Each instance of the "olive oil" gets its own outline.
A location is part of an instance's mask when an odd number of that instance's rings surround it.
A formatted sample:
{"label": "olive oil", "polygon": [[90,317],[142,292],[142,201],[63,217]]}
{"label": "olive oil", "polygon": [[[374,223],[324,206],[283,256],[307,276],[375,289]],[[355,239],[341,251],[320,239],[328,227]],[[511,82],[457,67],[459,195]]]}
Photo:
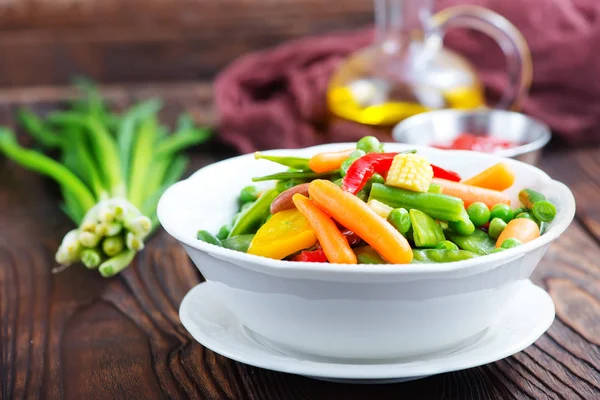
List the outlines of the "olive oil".
{"label": "olive oil", "polygon": [[391,126],[408,117],[430,110],[446,108],[471,109],[485,106],[485,101],[482,86],[471,66],[463,58],[448,50],[444,49],[437,52],[432,56],[419,57],[424,51],[421,43],[413,41],[401,57],[397,54],[385,54],[385,50],[380,47],[371,47],[360,51],[350,56],[333,75],[327,91],[327,103],[331,112],[342,118],[364,124],[378,126]]}

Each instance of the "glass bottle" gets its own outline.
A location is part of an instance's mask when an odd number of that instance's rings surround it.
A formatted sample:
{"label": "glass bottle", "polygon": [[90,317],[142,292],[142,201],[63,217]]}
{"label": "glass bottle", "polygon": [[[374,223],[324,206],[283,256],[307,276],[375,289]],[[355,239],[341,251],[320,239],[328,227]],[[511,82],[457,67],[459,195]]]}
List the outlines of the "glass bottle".
{"label": "glass bottle", "polygon": [[516,109],[529,88],[532,72],[529,50],[525,41],[519,31],[501,15],[482,7],[467,5],[451,7],[433,15],[433,0],[375,0],[376,36],[373,44],[349,56],[331,77],[327,93],[328,106],[334,114],[345,119],[376,126],[391,126],[408,117],[429,110],[447,108],[471,109],[485,106],[483,87],[474,69],[468,61],[461,56],[443,47],[443,36],[446,29],[456,27],[466,27],[486,33],[498,43],[505,55],[509,84],[496,108],[507,109]]}

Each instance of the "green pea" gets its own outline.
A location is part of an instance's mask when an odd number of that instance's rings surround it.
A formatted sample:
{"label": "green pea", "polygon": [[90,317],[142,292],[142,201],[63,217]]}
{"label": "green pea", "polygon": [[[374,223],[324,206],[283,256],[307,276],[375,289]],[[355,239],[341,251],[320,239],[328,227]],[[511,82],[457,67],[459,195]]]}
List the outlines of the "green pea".
{"label": "green pea", "polygon": [[387,221],[395,228],[404,235],[408,232],[411,227],[411,221],[409,212],[403,208],[395,208],[388,214]]}
{"label": "green pea", "polygon": [[249,202],[255,201],[258,197],[259,193],[259,189],[255,186],[245,186],[241,191],[239,197],[239,204],[242,205]]}
{"label": "green pea", "polygon": [[515,238],[508,238],[503,241],[501,245],[501,248],[508,249],[516,247],[523,244],[522,243],[520,240],[519,240]]}
{"label": "green pea", "polygon": [[222,226],[216,236],[219,240],[223,240],[227,238],[232,227],[232,224],[227,224]]}
{"label": "green pea", "polygon": [[356,150],[352,152],[348,158],[342,162],[340,170],[340,175],[345,176],[348,170],[354,162],[355,161],[366,154],[364,151],[360,150]]}
{"label": "green pea", "polygon": [[447,250],[459,250],[459,247],[454,243],[448,240],[444,240],[437,243],[435,247],[436,249]]}
{"label": "green pea", "polygon": [[491,219],[498,218],[502,219],[503,221],[507,223],[514,218],[513,212],[509,205],[500,203],[493,206],[491,210],[490,217]]}
{"label": "green pea", "polygon": [[505,221],[500,218],[494,218],[490,223],[488,230],[488,234],[492,239],[496,240],[504,230],[506,228],[507,224]]}
{"label": "green pea", "polygon": [[490,215],[490,211],[485,203],[481,202],[474,202],[466,209],[470,219],[476,227],[480,227],[484,225],[489,222]]}
{"label": "green pea", "polygon": [[197,239],[205,242],[211,244],[222,247],[222,245],[221,241],[209,232],[205,230],[199,230],[197,233]]}
{"label": "green pea", "polygon": [[376,137],[372,136],[365,136],[358,141],[356,147],[358,150],[362,150],[366,153],[383,153],[383,145]]}

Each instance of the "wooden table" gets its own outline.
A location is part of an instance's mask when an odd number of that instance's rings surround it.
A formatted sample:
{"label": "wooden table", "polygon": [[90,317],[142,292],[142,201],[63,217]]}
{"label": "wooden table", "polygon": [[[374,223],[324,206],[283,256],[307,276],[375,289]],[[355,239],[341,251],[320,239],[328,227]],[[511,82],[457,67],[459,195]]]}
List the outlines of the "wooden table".
{"label": "wooden table", "polygon": [[[71,224],[57,208],[58,192],[51,182],[0,159],[0,393],[0,399],[160,399],[164,398],[231,399],[361,399],[365,398],[472,399],[600,399],[600,211],[597,206],[600,196],[600,148],[587,148],[566,151],[554,150],[545,153],[542,166],[550,175],[567,183],[575,193],[578,207],[576,219],[566,233],[554,243],[534,274],[533,280],[550,293],[556,305],[556,319],[548,332],[533,345],[514,356],[489,365],[402,384],[363,386],[335,384],[254,368],[227,359],[204,348],[192,339],[179,322],[178,309],[182,296],[202,279],[180,246],[163,231],[159,231],[129,269],[115,279],[104,279],[96,272],[77,266],[52,276],[53,251]],[[153,93],[163,96],[169,107],[165,114],[167,119],[185,106],[200,122],[213,123],[210,85],[183,82],[178,84],[107,88],[106,94],[118,107]],[[27,90],[0,91],[0,124],[12,124],[17,105],[28,104],[41,111],[51,108],[71,94],[69,90],[57,88],[35,88]],[[191,171],[211,162],[233,155],[232,151],[214,144],[194,149]]]}

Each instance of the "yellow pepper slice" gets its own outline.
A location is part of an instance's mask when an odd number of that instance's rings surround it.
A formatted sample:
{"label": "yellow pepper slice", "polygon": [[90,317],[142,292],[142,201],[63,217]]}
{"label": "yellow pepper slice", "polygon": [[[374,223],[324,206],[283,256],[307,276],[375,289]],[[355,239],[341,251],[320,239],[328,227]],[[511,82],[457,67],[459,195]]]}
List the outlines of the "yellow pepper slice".
{"label": "yellow pepper slice", "polygon": [[278,212],[271,217],[258,231],[254,237],[248,249],[247,253],[275,259],[282,259],[289,255],[312,246],[317,243],[317,237],[304,216],[297,209],[291,209]]}

